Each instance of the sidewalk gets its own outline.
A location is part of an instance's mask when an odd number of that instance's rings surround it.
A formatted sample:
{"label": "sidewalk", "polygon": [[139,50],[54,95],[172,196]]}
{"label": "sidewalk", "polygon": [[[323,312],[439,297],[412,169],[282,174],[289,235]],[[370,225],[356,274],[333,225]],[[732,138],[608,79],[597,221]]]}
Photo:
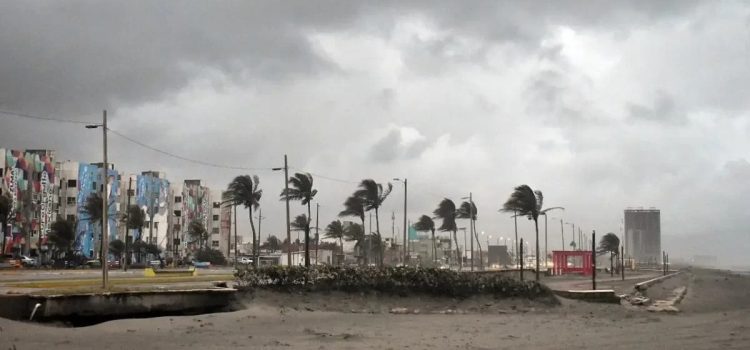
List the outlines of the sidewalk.
{"label": "sidewalk", "polygon": [[[611,277],[609,274],[603,276],[597,275],[597,289],[613,289],[618,294],[631,293],[635,284],[644,281],[660,276],[660,273],[651,272],[646,273],[642,273],[627,275],[624,282],[620,276]],[[541,281],[550,288],[554,290],[564,291],[573,290],[592,290],[592,282],[590,277],[555,276],[553,277],[547,277]]]}

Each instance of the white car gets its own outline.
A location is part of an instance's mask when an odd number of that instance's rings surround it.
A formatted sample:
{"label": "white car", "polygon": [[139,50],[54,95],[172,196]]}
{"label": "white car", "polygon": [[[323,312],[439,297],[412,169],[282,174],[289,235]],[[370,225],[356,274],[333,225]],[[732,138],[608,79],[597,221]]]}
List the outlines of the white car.
{"label": "white car", "polygon": [[36,260],[33,258],[27,257],[29,256],[22,255],[20,258],[21,261],[24,266],[35,266],[36,264]]}
{"label": "white car", "polygon": [[253,262],[253,260],[251,258],[247,257],[240,257],[238,261],[241,264],[252,264]]}

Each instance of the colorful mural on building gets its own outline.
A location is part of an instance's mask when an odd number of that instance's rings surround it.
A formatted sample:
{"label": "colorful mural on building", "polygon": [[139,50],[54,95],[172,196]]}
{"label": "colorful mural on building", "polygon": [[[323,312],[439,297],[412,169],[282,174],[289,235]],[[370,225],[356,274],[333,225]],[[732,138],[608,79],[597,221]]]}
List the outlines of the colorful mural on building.
{"label": "colorful mural on building", "polygon": [[56,180],[54,162],[54,151],[46,150],[3,150],[4,159],[3,164],[4,168],[2,180],[2,184],[11,198],[12,207],[8,224],[11,228],[9,236],[5,237],[6,241],[6,253],[12,252],[14,248],[19,253],[29,254],[31,250],[42,248],[46,245],[46,236],[54,217],[54,202]]}
{"label": "colorful mural on building", "polygon": [[[101,165],[95,164],[79,163],[78,181],[77,212],[78,219],[74,249],[87,258],[96,258],[100,249],[99,244],[101,233],[101,225],[97,222],[92,222],[90,215],[84,210],[87,199],[93,194],[101,192],[100,184],[103,183]],[[108,191],[108,231],[110,241],[116,238],[117,232],[117,204],[119,196],[120,184],[120,179],[115,169],[109,169],[107,173],[109,178]]]}
{"label": "colorful mural on building", "polygon": [[[208,188],[201,185],[200,180],[185,180],[183,188],[183,205],[184,229],[186,230],[191,222],[196,220],[201,222],[208,231],[210,227],[211,211],[210,192]],[[183,237],[183,241],[187,241],[188,237]],[[184,231],[183,235],[187,233]]]}
{"label": "colorful mural on building", "polygon": [[[137,176],[136,205],[143,209],[147,216],[146,219],[150,220],[152,216],[159,215],[164,216],[168,215],[169,193],[169,181],[149,173]],[[134,234],[134,240],[145,239],[138,236],[137,230]],[[149,233],[145,230],[144,235]]]}

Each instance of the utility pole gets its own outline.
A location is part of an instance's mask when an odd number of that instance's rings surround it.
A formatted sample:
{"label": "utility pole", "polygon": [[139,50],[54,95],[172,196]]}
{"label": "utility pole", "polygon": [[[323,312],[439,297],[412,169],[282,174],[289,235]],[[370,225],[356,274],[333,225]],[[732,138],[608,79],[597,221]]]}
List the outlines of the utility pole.
{"label": "utility pole", "polygon": [[[127,272],[128,265],[128,261],[130,257],[129,252],[129,243],[128,245],[130,227],[129,229],[126,221],[125,236],[125,241],[124,243],[125,247],[124,252],[125,250],[125,258],[123,264],[123,270]],[[127,193],[127,204],[126,213],[130,213],[129,212],[131,204],[132,180],[132,176],[128,176],[129,183]]]}
{"label": "utility pole", "polygon": [[319,237],[319,212],[320,204],[316,202],[316,225],[315,230],[316,228],[315,235],[315,242],[316,240],[315,247],[315,265],[318,265],[318,257]]}
{"label": "utility pole", "polygon": [[[514,210],[514,226],[515,238],[514,242],[518,242],[517,222],[517,211]],[[519,262],[518,266],[520,267],[521,265]],[[520,263],[520,260],[519,261]]]}
{"label": "utility pole", "polygon": [[474,269],[474,259],[475,261],[474,254],[474,215],[472,195],[471,191],[469,196],[470,218],[470,234],[472,237],[470,238],[471,262],[470,269],[473,273]]}
{"label": "utility pole", "polygon": [[624,246],[625,245],[621,246],[621,258],[620,256],[621,264],[621,277],[623,282],[625,279],[625,267],[624,262],[625,264],[625,259],[624,254],[625,256],[625,250]]}
{"label": "utility pole", "polygon": [[238,220],[237,219],[237,207],[235,204],[234,209],[234,255],[235,265],[237,265],[238,261],[238,241],[237,224]]}
{"label": "utility pole", "polygon": [[519,249],[520,253],[517,258],[518,259],[520,278],[521,282],[522,281],[524,280],[523,273],[523,239],[522,237],[519,243]]}
{"label": "utility pole", "polygon": [[565,245],[564,232],[564,227],[563,220],[561,217],[560,221],[561,227],[561,235],[562,251],[565,251],[566,249]]}
{"label": "utility pole", "polygon": [[231,242],[233,221],[232,212],[232,207],[230,207],[229,210],[229,226],[230,224],[229,230],[227,236],[227,247],[226,256],[227,260],[231,259]]}
{"label": "utility pole", "polygon": [[[286,208],[286,222],[287,240],[289,245],[287,255],[287,260],[288,266],[292,266],[292,258],[291,247],[292,241],[291,241],[290,218],[289,200],[288,196],[285,196]],[[288,194],[288,167],[287,156],[285,153],[284,158],[284,168],[273,168],[272,170],[276,171],[284,169],[285,183],[285,194]]]}
{"label": "utility pole", "polygon": [[595,244],[595,240],[596,234],[595,229],[592,233],[592,248],[591,252],[592,264],[592,284],[593,290],[596,290],[596,263]]}
{"label": "utility pole", "polygon": [[103,110],[103,120],[102,124],[91,124],[84,126],[89,129],[95,129],[101,127],[103,132],[103,164],[102,171],[103,175],[102,194],[102,218],[101,222],[102,226],[101,254],[102,270],[102,288],[107,289],[109,285],[108,274],[108,263],[107,259],[108,253],[108,180],[107,138],[107,111]]}

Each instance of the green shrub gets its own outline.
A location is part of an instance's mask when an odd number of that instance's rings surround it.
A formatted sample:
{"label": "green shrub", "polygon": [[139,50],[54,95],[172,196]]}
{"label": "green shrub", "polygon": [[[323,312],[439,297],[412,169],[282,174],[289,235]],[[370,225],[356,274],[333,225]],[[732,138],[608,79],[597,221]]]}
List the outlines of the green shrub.
{"label": "green shrub", "polygon": [[218,250],[210,249],[203,249],[195,252],[194,255],[194,260],[202,262],[209,262],[213,265],[226,265],[226,260],[222,252]]}
{"label": "green shrub", "polygon": [[483,294],[499,297],[521,297],[534,298],[550,296],[552,292],[545,286],[533,281],[524,282],[496,274],[483,274],[467,273],[431,268],[409,267],[353,267],[321,266],[309,268],[294,266],[290,267],[272,266],[258,269],[250,268],[241,268],[234,274],[241,289],[251,290],[258,288],[286,291],[340,291],[353,293],[366,292],[377,292],[396,295],[419,294],[461,298]]}

